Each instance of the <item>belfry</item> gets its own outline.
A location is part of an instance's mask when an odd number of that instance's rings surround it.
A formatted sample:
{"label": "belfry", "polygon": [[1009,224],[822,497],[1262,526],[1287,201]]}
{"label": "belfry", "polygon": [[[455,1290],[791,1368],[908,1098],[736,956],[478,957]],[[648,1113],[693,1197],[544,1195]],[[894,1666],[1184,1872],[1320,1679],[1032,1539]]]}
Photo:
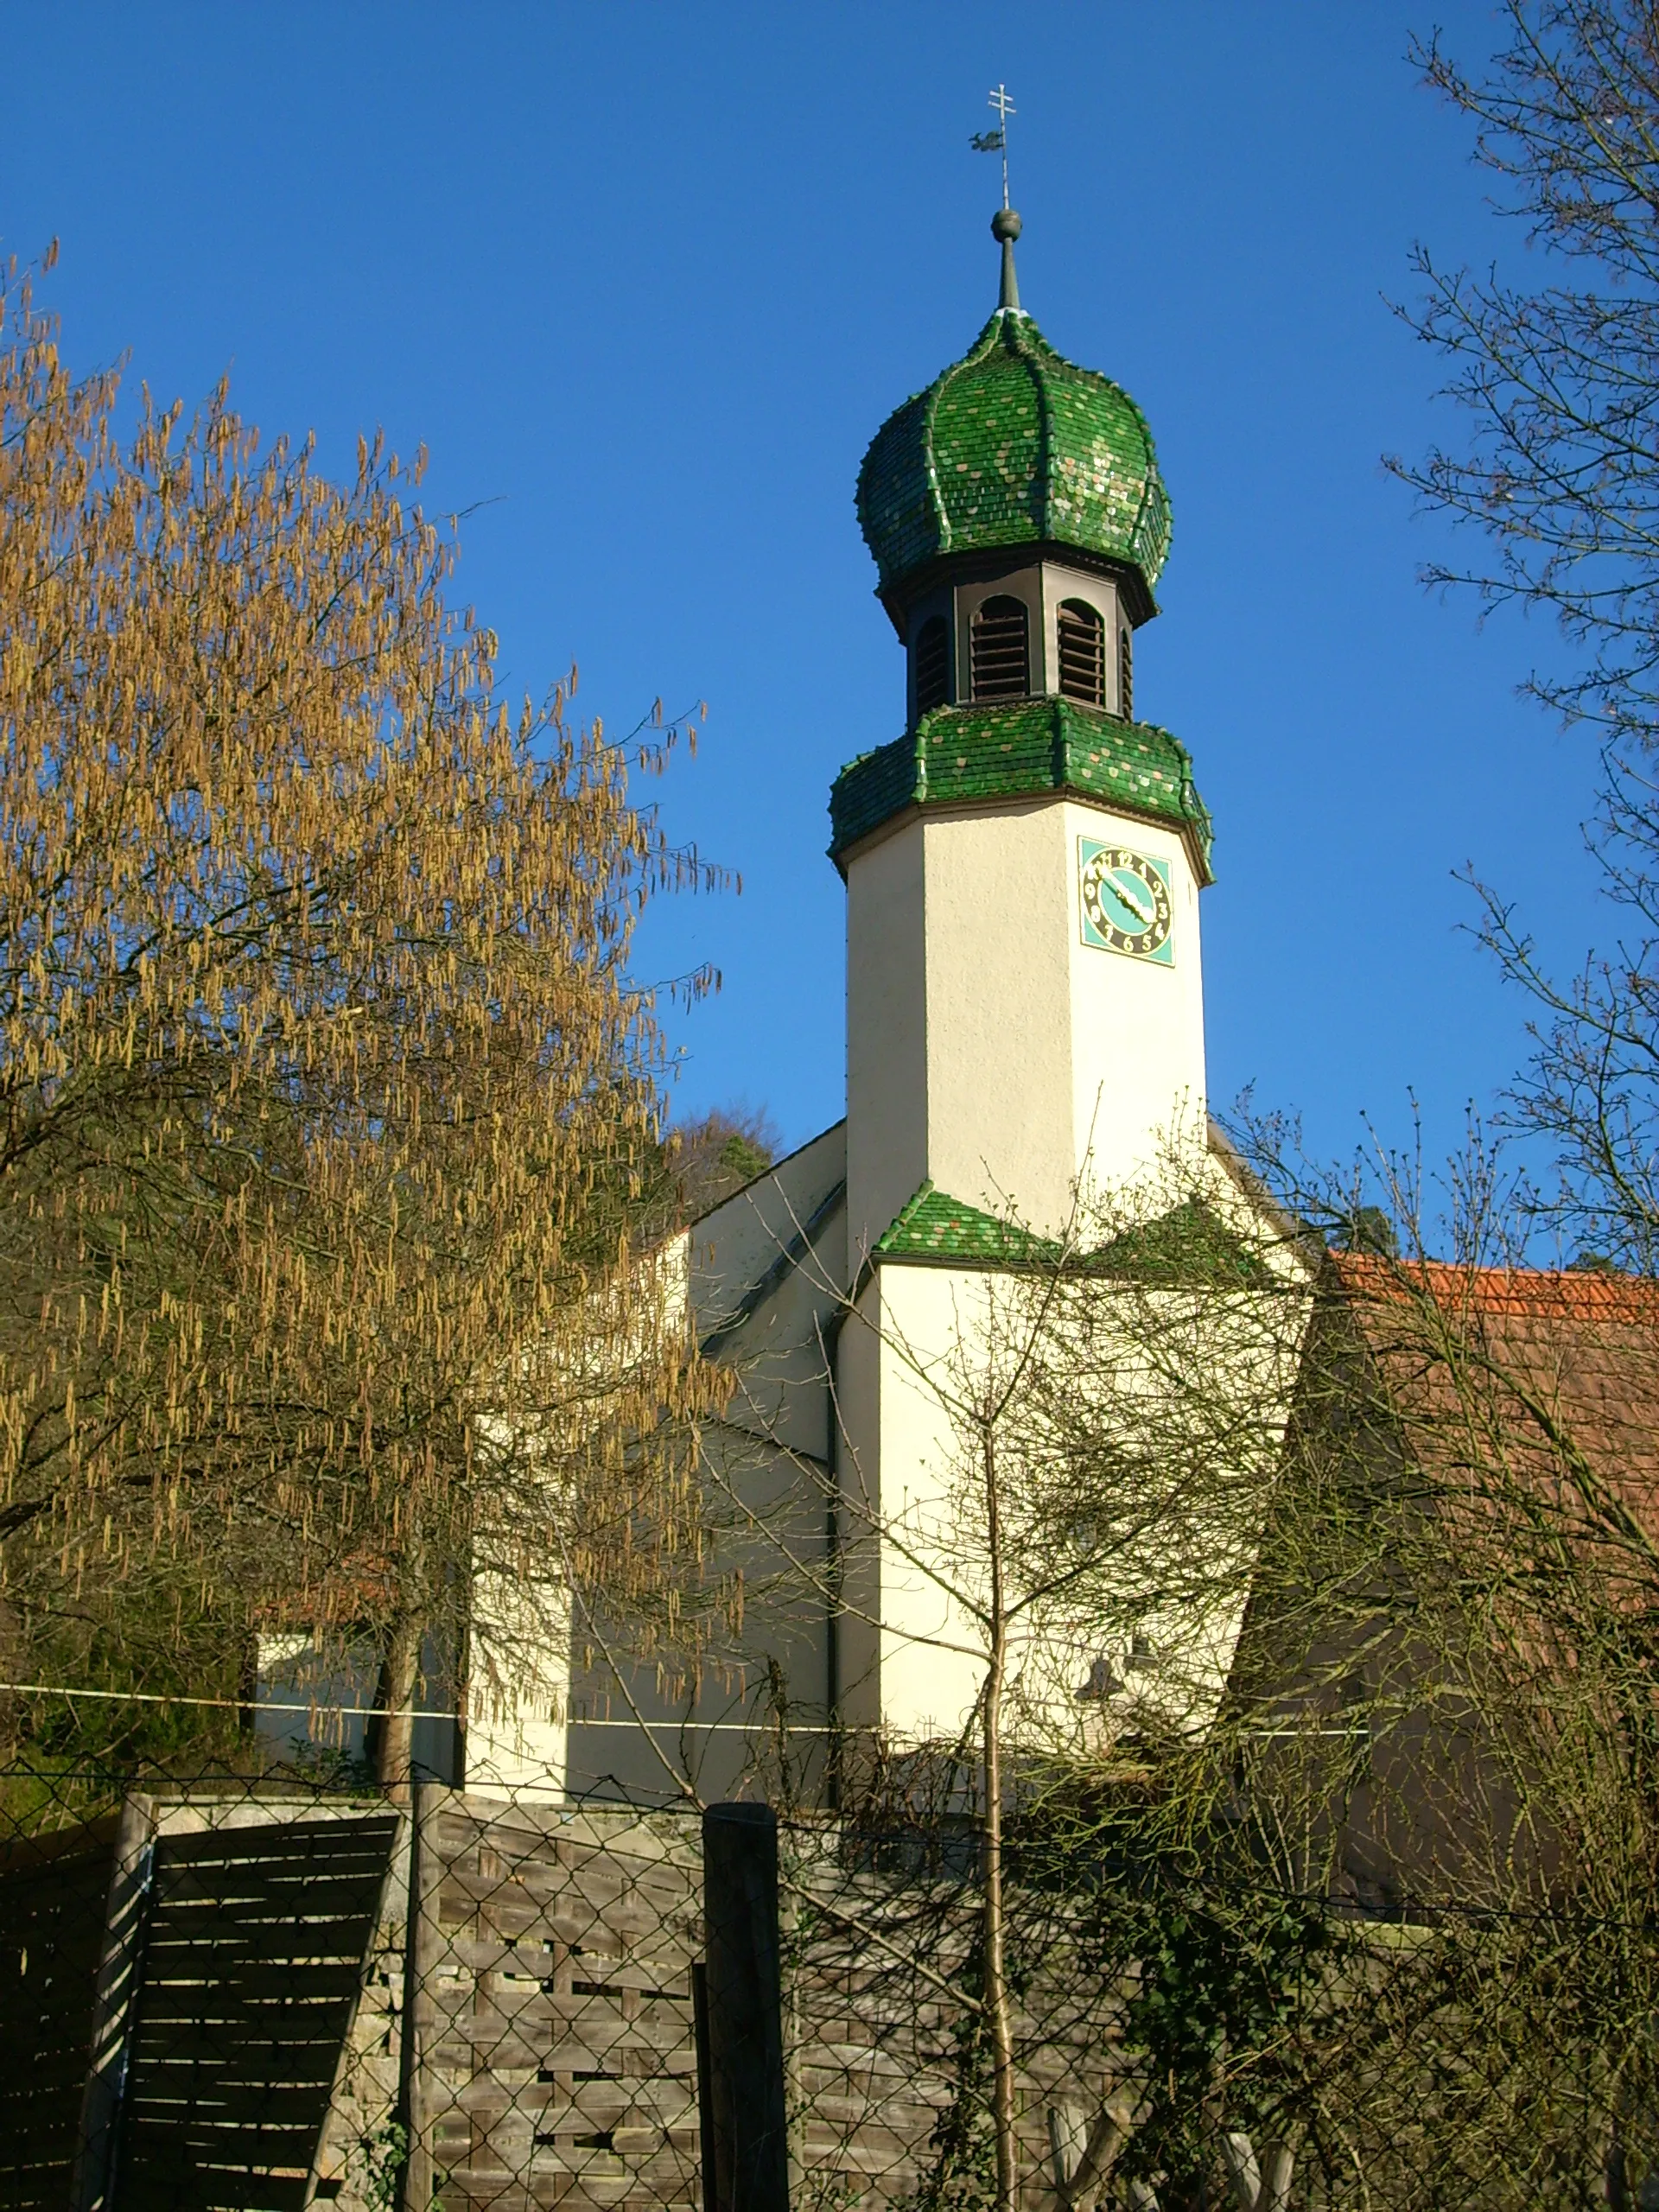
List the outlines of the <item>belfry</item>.
{"label": "belfry", "polygon": [[[976,1695],[941,1579],[928,1573],[925,1535],[949,1444],[927,1373],[963,1356],[986,1283],[1028,1241],[1056,1238],[1085,1188],[1124,1191],[1175,1149],[1207,1154],[1198,894],[1211,880],[1211,828],[1181,744],[1135,715],[1134,652],[1170,547],[1171,512],[1145,418],[1119,385],[1057,353],[1020,303],[1014,253],[1020,218],[1005,205],[991,226],[1002,255],[999,303],[971,347],[878,429],[858,474],[857,512],[905,663],[901,734],[845,766],[830,793],[830,855],[848,888],[847,1116],[687,1230],[673,1257],[701,1344],[735,1374],[735,1396],[704,1447],[748,1591],[743,1653],[677,1683],[619,1653],[549,1655],[554,1681],[526,1687],[518,1722],[469,1733],[468,1774],[650,1792],[671,1770],[710,1798],[736,1789],[752,1765],[761,1694],[785,1707],[798,1784],[828,1789],[836,1745],[854,1736],[904,1746],[951,1739]],[[1056,1665],[1103,1680],[1104,1659],[1066,1652]]]}

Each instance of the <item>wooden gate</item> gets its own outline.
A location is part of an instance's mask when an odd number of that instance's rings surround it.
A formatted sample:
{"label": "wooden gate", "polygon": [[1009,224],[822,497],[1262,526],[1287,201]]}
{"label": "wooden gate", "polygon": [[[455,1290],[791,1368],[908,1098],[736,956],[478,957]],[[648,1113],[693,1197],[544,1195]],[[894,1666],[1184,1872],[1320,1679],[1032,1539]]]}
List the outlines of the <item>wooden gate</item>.
{"label": "wooden gate", "polygon": [[314,2199],[319,2156],[360,2002],[370,1948],[384,1916],[398,1818],[387,1811],[306,1817],[303,1804],[156,1807],[139,1798],[122,1817],[22,1846],[0,1872],[0,2208],[15,2212],[299,2212]]}
{"label": "wooden gate", "polygon": [[381,1816],[276,1823],[156,1838],[136,1998],[126,2039],[126,2072],[113,2148],[116,2206],[128,2212],[299,2212],[305,2203],[391,1862],[397,1817]]}

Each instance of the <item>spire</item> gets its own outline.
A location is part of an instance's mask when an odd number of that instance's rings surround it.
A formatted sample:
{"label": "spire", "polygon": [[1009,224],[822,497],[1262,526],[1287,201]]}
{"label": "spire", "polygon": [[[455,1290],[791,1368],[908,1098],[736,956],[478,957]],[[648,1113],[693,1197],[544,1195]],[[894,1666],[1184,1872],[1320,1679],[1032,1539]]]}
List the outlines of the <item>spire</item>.
{"label": "spire", "polygon": [[1008,117],[1017,111],[1001,82],[988,95],[988,104],[998,118],[996,129],[975,135],[970,142],[975,150],[998,153],[1001,161],[1002,202],[991,224],[993,234],[1001,245],[1001,276],[998,313],[1021,314],[1014,257],[1014,242],[1020,234],[1022,222],[1009,203],[1007,127]]}
{"label": "spire", "polygon": [[998,309],[1000,313],[1021,314],[1015,268],[1014,246],[1021,232],[1021,220],[1017,212],[1006,207],[997,210],[991,222],[992,235],[1001,243],[1001,286]]}

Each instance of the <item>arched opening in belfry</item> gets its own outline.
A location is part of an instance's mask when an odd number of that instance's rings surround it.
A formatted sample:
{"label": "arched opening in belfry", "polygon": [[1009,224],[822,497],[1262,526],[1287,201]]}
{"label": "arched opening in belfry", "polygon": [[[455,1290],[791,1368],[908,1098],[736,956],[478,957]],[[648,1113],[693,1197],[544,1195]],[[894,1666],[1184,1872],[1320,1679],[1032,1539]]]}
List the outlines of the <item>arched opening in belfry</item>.
{"label": "arched opening in belfry", "polygon": [[1104,707],[1106,667],[1104,624],[1099,611],[1084,601],[1073,599],[1062,601],[1058,614],[1058,690],[1063,696],[1096,707]]}
{"label": "arched opening in belfry", "polygon": [[972,696],[976,701],[1026,696],[1029,691],[1028,612],[1023,601],[1008,594],[997,594],[985,600],[973,614],[970,638],[970,669]]}
{"label": "arched opening in belfry", "polygon": [[918,717],[948,702],[950,694],[949,669],[949,638],[946,622],[942,616],[931,616],[920,625],[914,643],[915,701]]}

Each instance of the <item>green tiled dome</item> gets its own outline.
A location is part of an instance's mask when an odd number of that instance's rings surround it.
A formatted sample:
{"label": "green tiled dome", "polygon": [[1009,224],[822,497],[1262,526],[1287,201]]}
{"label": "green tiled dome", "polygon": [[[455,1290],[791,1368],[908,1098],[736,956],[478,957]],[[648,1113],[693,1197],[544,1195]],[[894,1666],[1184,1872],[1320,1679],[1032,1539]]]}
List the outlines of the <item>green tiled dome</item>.
{"label": "green tiled dome", "polygon": [[886,588],[937,556],[1056,540],[1134,566],[1151,593],[1167,556],[1171,531],[1170,507],[1145,419],[1128,396],[1108,378],[1064,360],[1022,312],[998,309],[966,356],[893,415],[875,435],[861,468],[857,496],[860,522]]}

